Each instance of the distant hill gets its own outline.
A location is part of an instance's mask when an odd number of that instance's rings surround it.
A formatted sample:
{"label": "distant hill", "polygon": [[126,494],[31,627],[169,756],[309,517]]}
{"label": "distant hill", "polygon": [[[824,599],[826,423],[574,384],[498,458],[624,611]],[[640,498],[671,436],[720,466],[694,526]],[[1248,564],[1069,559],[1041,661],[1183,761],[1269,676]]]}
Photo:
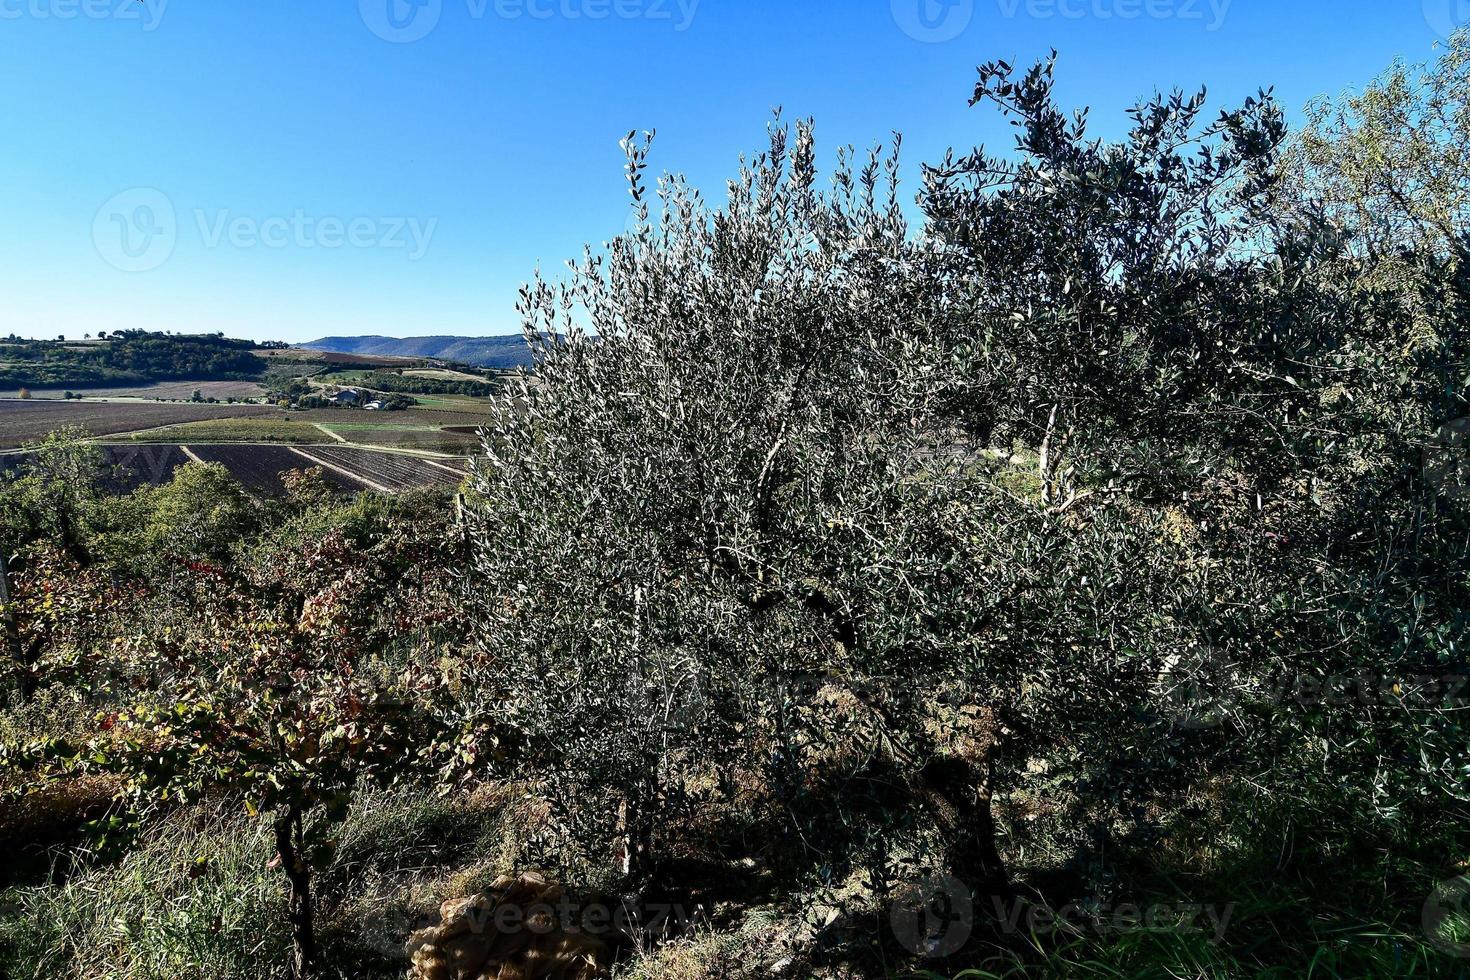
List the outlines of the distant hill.
{"label": "distant hill", "polygon": [[13,336],[0,341],[0,389],[25,386],[90,388],[135,385],[177,380],[255,380],[267,369],[267,363],[255,352],[259,349],[253,341],[228,339],[221,334],[176,335],[138,330],[118,330],[107,338],[83,343],[60,340],[28,340]]}
{"label": "distant hill", "polygon": [[508,369],[531,364],[530,352],[522,335],[487,337],[468,337],[436,336],[399,339],[381,336],[330,337],[299,345],[303,348],[337,353],[395,357],[418,357],[440,359],[484,368]]}

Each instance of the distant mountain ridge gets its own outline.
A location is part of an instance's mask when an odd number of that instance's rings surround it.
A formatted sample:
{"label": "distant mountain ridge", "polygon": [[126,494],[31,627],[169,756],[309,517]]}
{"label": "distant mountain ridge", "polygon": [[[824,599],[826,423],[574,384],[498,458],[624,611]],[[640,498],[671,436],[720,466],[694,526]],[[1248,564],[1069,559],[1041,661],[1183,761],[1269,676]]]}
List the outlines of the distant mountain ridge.
{"label": "distant mountain ridge", "polygon": [[484,368],[510,369],[531,364],[531,354],[522,335],[476,337],[436,336],[405,338],[395,338],[383,336],[329,337],[299,345],[303,348],[337,353],[395,357],[416,357],[441,359]]}

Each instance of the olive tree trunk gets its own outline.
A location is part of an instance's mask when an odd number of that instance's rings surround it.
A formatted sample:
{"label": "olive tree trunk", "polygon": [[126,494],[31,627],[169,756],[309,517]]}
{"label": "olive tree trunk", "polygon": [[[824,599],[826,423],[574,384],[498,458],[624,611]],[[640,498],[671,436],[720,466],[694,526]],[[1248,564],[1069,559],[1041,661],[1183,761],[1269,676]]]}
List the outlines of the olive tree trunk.
{"label": "olive tree trunk", "polygon": [[1009,892],[1011,881],[997,843],[998,832],[992,809],[991,781],[983,766],[956,757],[944,757],[930,762],[923,770],[921,780],[929,808],[951,845],[950,864],[955,875],[965,882],[978,897],[1002,897]]}

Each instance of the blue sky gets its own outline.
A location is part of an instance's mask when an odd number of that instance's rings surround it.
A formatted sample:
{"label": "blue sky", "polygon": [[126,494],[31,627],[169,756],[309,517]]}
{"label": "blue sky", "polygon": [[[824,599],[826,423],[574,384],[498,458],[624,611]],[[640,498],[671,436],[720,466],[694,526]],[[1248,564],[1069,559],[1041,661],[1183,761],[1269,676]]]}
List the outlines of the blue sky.
{"label": "blue sky", "polygon": [[515,333],[514,292],[539,264],[548,269],[621,231],[627,214],[618,141],[628,130],[657,128],[654,167],[685,172],[717,200],[741,153],[758,146],[772,106],[816,118],[824,163],[839,143],[868,144],[897,128],[905,133],[908,174],[946,149],[1008,139],[993,111],[966,108],[977,63],[997,57],[1027,62],[1058,47],[1062,100],[1092,106],[1098,128],[1116,132],[1123,108],[1156,88],[1208,86],[1216,105],[1234,101],[1269,83],[1293,112],[1311,97],[1365,82],[1398,56],[1425,61],[1444,32],[1470,18],[1468,0],[521,0],[0,0],[0,264],[5,282],[2,332],[42,337],[136,327],[302,341],[329,334]]}

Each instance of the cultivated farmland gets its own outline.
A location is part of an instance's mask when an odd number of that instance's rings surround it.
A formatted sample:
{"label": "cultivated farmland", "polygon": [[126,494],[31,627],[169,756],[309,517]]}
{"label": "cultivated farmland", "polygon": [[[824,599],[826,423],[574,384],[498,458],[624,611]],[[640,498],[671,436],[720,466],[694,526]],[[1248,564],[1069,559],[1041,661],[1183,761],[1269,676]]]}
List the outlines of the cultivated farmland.
{"label": "cultivated farmland", "polygon": [[88,398],[190,401],[196,391],[204,398],[245,400],[262,397],[266,392],[264,386],[252,381],[215,380],[195,381],[163,381],[144,385],[94,388],[31,388],[31,396],[35,399],[62,399],[68,390]]}
{"label": "cultivated farmland", "polygon": [[391,491],[401,491],[427,486],[454,486],[463,479],[463,469],[454,461],[429,460],[425,458],[349,447],[333,446],[321,446],[299,451],[302,455],[340,472],[350,474],[368,484]]}
{"label": "cultivated farmland", "polygon": [[440,368],[433,369],[408,369],[402,373],[407,377],[416,377],[452,381],[484,382],[486,377],[455,370]]}
{"label": "cultivated farmland", "polygon": [[244,417],[282,417],[284,413],[279,409],[267,406],[178,404],[172,403],[93,403],[72,401],[0,399],[0,448],[15,448],[69,425],[80,426],[95,436],[112,435],[201,420]]}
{"label": "cultivated farmland", "polygon": [[165,445],[107,447],[104,451],[111,472],[102,484],[112,493],[129,493],[144,486],[158,486],[171,480],[177,468],[191,461],[181,447]]}
{"label": "cultivated farmland", "polygon": [[[160,486],[170,481],[179,467],[193,461],[222,465],[249,492],[270,498],[284,493],[283,475],[292,470],[321,469],[327,482],[340,491],[352,493],[368,490],[380,490],[394,493],[434,486],[453,487],[463,479],[465,470],[460,460],[432,460],[417,456],[350,447],[325,446],[300,449],[277,445],[192,445],[147,444],[141,445],[106,445],[101,447],[105,469],[100,486],[110,494],[126,494],[147,486]],[[0,478],[12,478],[21,473],[29,453],[0,454]]]}
{"label": "cultivated farmland", "polygon": [[453,410],[440,410],[422,407],[415,407],[399,412],[365,413],[342,409],[317,409],[293,411],[290,417],[296,420],[334,424],[371,424],[375,426],[387,426],[400,424],[411,429],[422,429],[452,426],[477,427],[493,424],[495,418],[491,411]]}
{"label": "cultivated farmland", "polygon": [[[222,464],[235,480],[251,492],[274,497],[284,492],[283,475],[289,471],[309,469],[319,464],[286,447],[254,445],[209,445],[189,447],[189,451],[203,462]],[[352,492],[370,489],[366,484],[329,468],[322,467],[326,481],[341,490]]]}
{"label": "cultivated farmland", "polygon": [[190,443],[197,442],[269,442],[309,444],[327,441],[330,437],[319,428],[311,423],[276,416],[261,418],[224,418],[185,423],[134,433],[125,438],[158,442]]}
{"label": "cultivated farmland", "polygon": [[419,429],[407,427],[381,426],[346,426],[324,425],[347,442],[371,446],[394,447],[459,455],[465,455],[476,451],[480,444],[472,429],[466,426],[464,431],[457,429]]}
{"label": "cultivated farmland", "polygon": [[350,354],[320,351],[298,348],[258,351],[259,355],[271,362],[305,363],[391,369],[398,368],[410,368],[422,365],[426,359]]}

